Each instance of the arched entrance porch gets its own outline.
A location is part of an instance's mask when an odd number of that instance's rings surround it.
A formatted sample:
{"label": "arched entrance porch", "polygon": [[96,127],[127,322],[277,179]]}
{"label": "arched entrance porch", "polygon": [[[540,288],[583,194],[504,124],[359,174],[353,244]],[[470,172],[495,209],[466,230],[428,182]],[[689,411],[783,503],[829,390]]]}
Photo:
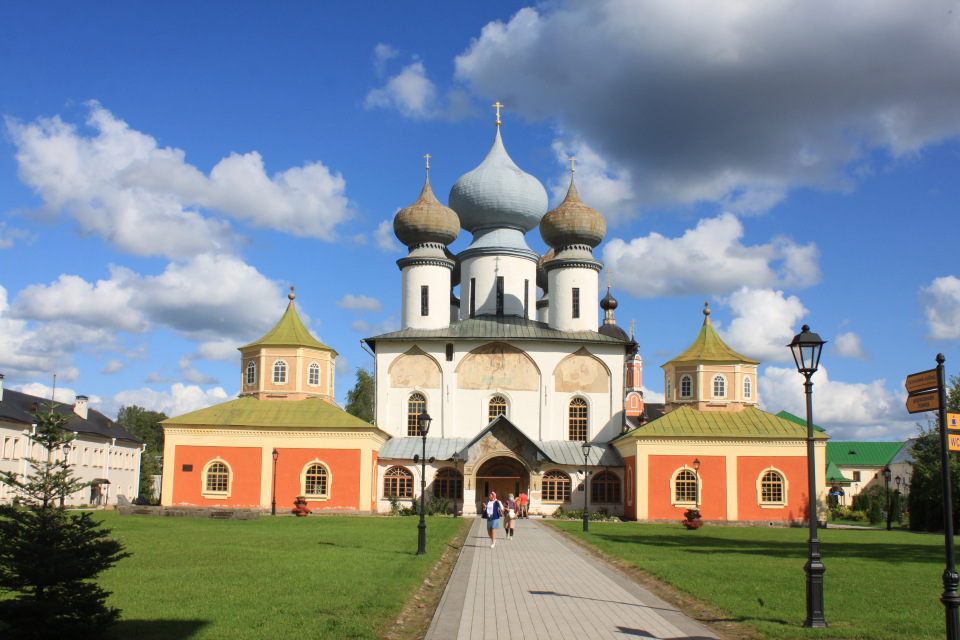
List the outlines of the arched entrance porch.
{"label": "arched entrance porch", "polygon": [[512,493],[516,497],[521,493],[529,491],[530,477],[530,472],[520,460],[509,456],[496,456],[486,461],[477,469],[475,479],[477,513],[482,508],[482,504],[486,501],[491,491],[495,492],[501,501],[506,499],[508,494]]}

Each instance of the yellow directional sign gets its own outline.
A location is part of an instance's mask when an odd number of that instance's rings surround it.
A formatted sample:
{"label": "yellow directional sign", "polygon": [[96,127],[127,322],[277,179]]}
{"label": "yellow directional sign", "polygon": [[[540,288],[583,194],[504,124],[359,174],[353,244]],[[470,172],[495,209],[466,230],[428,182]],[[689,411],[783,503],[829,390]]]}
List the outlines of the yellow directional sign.
{"label": "yellow directional sign", "polygon": [[[956,429],[960,430],[960,414],[956,413],[949,413],[949,412],[945,415],[947,416],[946,420],[947,428],[950,429]],[[960,431],[958,431],[958,435],[960,435]]]}
{"label": "yellow directional sign", "polygon": [[960,451],[960,433],[952,433],[948,433],[948,447],[950,451]]}
{"label": "yellow directional sign", "polygon": [[906,379],[905,386],[908,393],[913,393],[937,388],[938,385],[936,368],[929,370],[909,375]]}
{"label": "yellow directional sign", "polygon": [[906,407],[909,413],[915,413],[939,409],[939,391],[933,391],[927,393],[908,396],[906,403]]}

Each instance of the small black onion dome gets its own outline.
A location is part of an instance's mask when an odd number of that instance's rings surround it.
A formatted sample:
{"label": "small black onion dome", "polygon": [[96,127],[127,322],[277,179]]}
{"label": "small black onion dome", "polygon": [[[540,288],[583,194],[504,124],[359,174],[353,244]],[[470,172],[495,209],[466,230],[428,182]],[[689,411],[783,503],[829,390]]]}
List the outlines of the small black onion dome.
{"label": "small black onion dome", "polygon": [[460,221],[454,210],[441,204],[434,195],[427,177],[422,191],[417,201],[397,213],[394,220],[394,229],[396,237],[406,246],[429,242],[433,242],[445,245],[452,243],[458,236],[460,228]]}
{"label": "small black onion dome", "polygon": [[612,295],[608,286],[608,291],[600,303],[600,307],[605,311],[610,310],[615,310],[618,306],[618,302]]}
{"label": "small black onion dome", "polygon": [[621,340],[627,343],[631,342],[630,338],[622,328],[615,324],[604,324],[599,327],[597,331],[603,335]]}
{"label": "small black onion dome", "polygon": [[601,243],[605,235],[606,225],[603,215],[583,203],[578,194],[572,175],[571,182],[565,199],[558,207],[545,214],[540,223],[540,233],[545,243],[554,248],[580,244],[595,247]]}
{"label": "small black onion dome", "polygon": [[537,265],[536,280],[536,285],[546,292],[548,288],[548,279],[546,271],[544,268],[544,264],[555,258],[555,250],[551,248],[540,258]]}

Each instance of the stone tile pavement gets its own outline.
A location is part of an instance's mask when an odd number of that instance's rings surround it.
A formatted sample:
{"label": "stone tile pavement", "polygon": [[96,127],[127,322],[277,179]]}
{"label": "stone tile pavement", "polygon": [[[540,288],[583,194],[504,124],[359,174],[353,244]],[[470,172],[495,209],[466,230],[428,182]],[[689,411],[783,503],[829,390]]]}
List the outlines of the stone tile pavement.
{"label": "stone tile pavement", "polygon": [[485,520],[477,518],[471,528],[425,640],[543,640],[565,638],[581,640],[616,638],[681,639],[702,640],[719,638],[715,634],[561,537],[558,533],[536,520],[519,520],[514,539],[504,539],[501,525],[495,549],[490,549]]}

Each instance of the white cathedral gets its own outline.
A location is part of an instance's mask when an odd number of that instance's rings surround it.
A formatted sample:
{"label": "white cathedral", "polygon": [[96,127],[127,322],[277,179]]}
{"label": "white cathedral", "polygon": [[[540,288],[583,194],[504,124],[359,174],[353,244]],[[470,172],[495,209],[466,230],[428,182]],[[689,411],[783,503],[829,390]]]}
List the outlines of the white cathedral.
{"label": "white cathedral", "polygon": [[[551,513],[559,507],[580,508],[584,503],[584,470],[590,469],[589,507],[622,514],[624,461],[610,442],[625,430],[624,393],[635,417],[641,415],[640,364],[635,341],[614,323],[613,312],[617,305],[610,293],[599,302],[598,278],[603,265],[592,254],[607,230],[603,215],[582,203],[572,179],[564,202],[548,213],[548,195],[539,180],[521,170],[509,157],[501,140],[499,116],[494,144],[481,164],[455,181],[446,208],[434,197],[428,177],[418,200],[395,215],[394,233],[410,252],[397,262],[402,274],[402,329],[364,340],[375,354],[376,425],[390,436],[378,453],[378,510],[388,510],[390,495],[406,500],[419,496],[421,465],[413,462],[423,451],[420,415],[431,417],[426,442],[428,492],[462,502],[463,514],[472,514],[490,490],[499,495],[529,493],[531,513]],[[524,235],[537,228],[551,250],[542,257],[528,246]],[[447,249],[462,229],[474,235],[471,244],[456,256]],[[606,311],[601,325],[599,309]]]}

